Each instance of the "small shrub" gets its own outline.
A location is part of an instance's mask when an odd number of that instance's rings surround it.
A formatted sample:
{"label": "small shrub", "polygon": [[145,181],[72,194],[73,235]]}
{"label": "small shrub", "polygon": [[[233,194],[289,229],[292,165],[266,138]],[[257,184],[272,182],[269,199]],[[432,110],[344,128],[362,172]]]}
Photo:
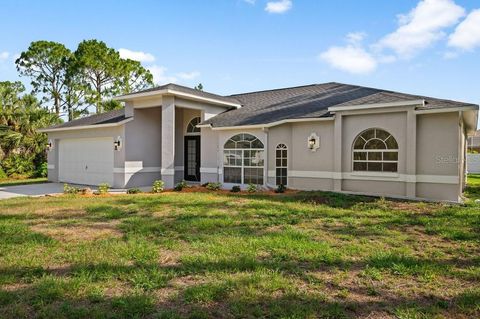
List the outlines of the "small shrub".
{"label": "small shrub", "polygon": [[34,175],[35,169],[34,162],[34,158],[30,156],[19,154],[12,154],[2,160],[2,166],[6,174],[11,177],[14,176],[30,177]]}
{"label": "small shrub", "polygon": [[279,184],[275,190],[275,193],[284,193],[286,190],[286,186],[282,184],[280,184],[280,186]]}
{"label": "small shrub", "polygon": [[0,179],[6,179],[7,177],[7,176],[3,169],[0,167]]}
{"label": "small shrub", "polygon": [[48,173],[48,164],[45,162],[44,162],[39,165],[38,166],[35,171],[34,176],[35,177],[47,177]]}
{"label": "small shrub", "polygon": [[78,193],[79,189],[70,185],[66,183],[65,182],[63,190],[64,194],[76,194]]}
{"label": "small shrub", "polygon": [[152,186],[152,193],[161,193],[164,189],[164,182],[161,180],[155,180]]}
{"label": "small shrub", "polygon": [[240,186],[236,185],[232,187],[231,192],[240,192],[241,190]]}
{"label": "small shrub", "polygon": [[215,191],[220,189],[221,187],[221,183],[217,182],[214,183],[212,182],[210,183],[208,183],[206,187],[209,190]]}
{"label": "small shrub", "polygon": [[185,180],[182,180],[182,181],[176,184],[174,188],[175,191],[182,191],[183,189],[188,187],[188,185]]}
{"label": "small shrub", "polygon": [[249,193],[253,193],[257,192],[257,185],[255,184],[250,183],[249,185],[248,183],[247,190]]}
{"label": "small shrub", "polygon": [[103,195],[103,194],[107,194],[110,188],[110,185],[107,183],[103,183],[99,184],[98,188],[98,192]]}
{"label": "small shrub", "polygon": [[127,190],[127,194],[137,194],[143,192],[138,188],[131,188]]}

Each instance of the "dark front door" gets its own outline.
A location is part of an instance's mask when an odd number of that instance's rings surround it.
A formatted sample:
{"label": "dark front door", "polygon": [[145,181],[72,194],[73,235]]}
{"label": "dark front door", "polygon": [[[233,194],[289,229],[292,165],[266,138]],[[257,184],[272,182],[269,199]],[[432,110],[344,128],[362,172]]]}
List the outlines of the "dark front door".
{"label": "dark front door", "polygon": [[184,179],[188,181],[200,181],[200,136],[185,136],[184,151]]}

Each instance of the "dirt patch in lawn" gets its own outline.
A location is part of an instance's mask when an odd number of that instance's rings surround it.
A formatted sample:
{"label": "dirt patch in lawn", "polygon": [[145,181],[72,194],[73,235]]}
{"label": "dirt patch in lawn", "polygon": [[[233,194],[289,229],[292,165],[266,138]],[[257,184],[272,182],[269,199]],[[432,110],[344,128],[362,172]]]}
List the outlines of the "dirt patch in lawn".
{"label": "dirt patch in lawn", "polygon": [[30,228],[34,231],[46,235],[60,241],[70,242],[85,241],[89,241],[101,239],[112,238],[120,238],[123,234],[117,227],[120,222],[118,221],[112,221],[110,222],[101,222],[85,224],[60,225],[38,224]]}

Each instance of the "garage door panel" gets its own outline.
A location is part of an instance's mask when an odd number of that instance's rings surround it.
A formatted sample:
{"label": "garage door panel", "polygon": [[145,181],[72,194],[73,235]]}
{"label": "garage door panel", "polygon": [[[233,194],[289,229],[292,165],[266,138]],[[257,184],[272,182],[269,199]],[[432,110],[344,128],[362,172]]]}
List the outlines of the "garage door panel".
{"label": "garage door panel", "polygon": [[87,139],[69,139],[61,140],[59,144],[59,180],[63,182],[92,185],[97,185],[101,183],[106,183],[113,184],[113,166],[114,162],[113,153],[113,138],[89,138]]}

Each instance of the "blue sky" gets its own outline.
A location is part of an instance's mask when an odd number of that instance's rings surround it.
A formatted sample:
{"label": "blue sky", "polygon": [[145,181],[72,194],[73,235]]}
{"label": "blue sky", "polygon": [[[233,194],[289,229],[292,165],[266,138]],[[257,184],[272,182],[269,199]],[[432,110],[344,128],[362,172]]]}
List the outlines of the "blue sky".
{"label": "blue sky", "polygon": [[335,81],[479,103],[480,93],[478,76],[480,69],[480,9],[480,2],[463,0],[408,0],[396,1],[376,0],[360,1],[356,0],[330,1],[308,0],[237,0],[129,1],[123,0],[83,1],[38,1],[2,0],[0,13],[0,80],[18,80],[13,59],[34,40],[49,40],[62,42],[73,51],[80,40],[95,38],[105,41],[109,46],[122,50],[122,54],[141,60],[144,65],[151,69],[157,83],[174,82],[189,86],[202,82],[206,90],[221,94],[228,94],[265,89]]}

